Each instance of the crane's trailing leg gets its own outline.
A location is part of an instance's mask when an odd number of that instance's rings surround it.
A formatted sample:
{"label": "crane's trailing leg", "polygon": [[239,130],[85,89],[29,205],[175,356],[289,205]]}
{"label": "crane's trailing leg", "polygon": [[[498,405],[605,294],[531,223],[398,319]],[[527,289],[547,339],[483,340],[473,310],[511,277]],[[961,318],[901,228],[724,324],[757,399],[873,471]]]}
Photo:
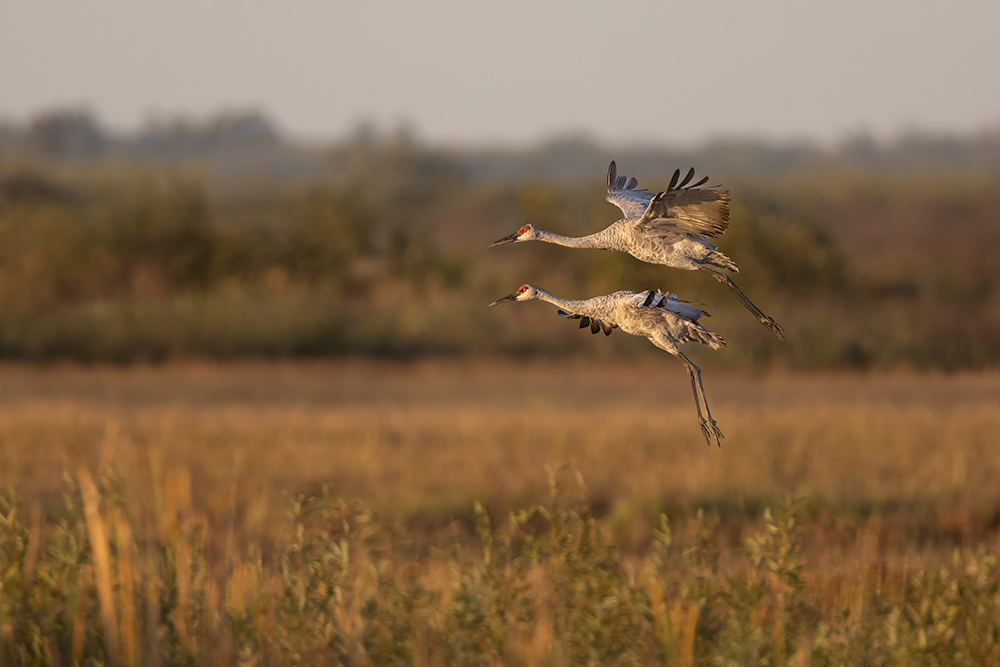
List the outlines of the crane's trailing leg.
{"label": "crane's trailing leg", "polygon": [[707,273],[729,288],[745,307],[766,327],[770,330],[781,340],[785,340],[783,329],[770,317],[766,315],[754,304],[750,300],[742,291],[731,279],[727,274],[704,265],[700,265],[699,269],[704,272]]}
{"label": "crane's trailing leg", "polygon": [[[711,445],[713,436],[717,445],[721,448],[721,440],[724,436],[716,422],[712,417],[701,379],[700,368],[681,352],[677,352],[678,356],[682,359],[688,368],[690,377],[701,429],[707,444]],[[704,403],[705,415],[701,411]]]}

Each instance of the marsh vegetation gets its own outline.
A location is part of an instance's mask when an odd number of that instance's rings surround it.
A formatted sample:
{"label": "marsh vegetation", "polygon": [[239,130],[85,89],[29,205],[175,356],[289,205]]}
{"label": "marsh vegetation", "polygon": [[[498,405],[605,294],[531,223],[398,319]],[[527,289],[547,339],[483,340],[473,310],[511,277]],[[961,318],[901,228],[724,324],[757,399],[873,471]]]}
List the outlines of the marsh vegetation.
{"label": "marsh vegetation", "polygon": [[382,664],[500,663],[505,664],[788,664],[985,664],[996,660],[1000,614],[997,561],[1000,456],[994,442],[1000,423],[1000,378],[993,374],[751,374],[710,368],[708,387],[727,437],[723,450],[705,447],[690,409],[684,369],[665,363],[614,361],[585,366],[569,362],[501,363],[486,361],[390,363],[366,361],[117,367],[7,366],[0,369],[0,480],[4,485],[0,547],[4,575],[0,627],[3,664]]}

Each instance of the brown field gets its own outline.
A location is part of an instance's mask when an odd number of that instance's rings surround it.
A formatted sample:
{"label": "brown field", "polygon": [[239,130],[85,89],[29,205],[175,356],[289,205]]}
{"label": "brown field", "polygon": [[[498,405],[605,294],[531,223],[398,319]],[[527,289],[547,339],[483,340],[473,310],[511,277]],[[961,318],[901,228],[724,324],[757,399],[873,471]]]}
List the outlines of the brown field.
{"label": "brown field", "polygon": [[[452,664],[477,656],[492,664],[695,664],[720,660],[806,664],[901,664],[960,651],[967,665],[1000,655],[1000,611],[995,580],[1000,514],[1000,374],[761,374],[703,369],[711,407],[726,435],[723,448],[706,447],[698,428],[687,376],[679,363],[661,362],[506,362],[496,361],[197,363],[136,367],[0,366],[0,486],[16,486],[22,503],[0,527],[0,559],[13,560],[8,588],[15,606],[0,606],[0,655],[12,664],[61,663],[59,656],[147,664],[372,664],[392,657],[413,664]],[[329,496],[311,520],[289,500],[327,486]],[[65,515],[63,496],[86,513]],[[552,501],[548,470],[563,496]],[[534,504],[550,510],[515,516]],[[488,514],[496,536],[482,532]]]}
{"label": "brown field", "polygon": [[[148,477],[179,466],[191,472],[196,502],[222,514],[235,509],[253,532],[266,529],[264,517],[282,509],[281,492],[314,491],[327,484],[334,495],[361,500],[384,515],[436,525],[468,517],[476,500],[496,515],[547,498],[547,466],[573,480],[579,471],[594,509],[626,525],[634,518],[644,525],[662,509],[688,514],[699,507],[720,513],[723,519],[757,519],[762,506],[796,495],[816,510],[850,517],[876,515],[908,532],[896,538],[978,540],[995,529],[1000,513],[1000,374],[935,375],[735,373],[706,368],[704,375],[711,406],[726,436],[722,450],[704,445],[684,368],[666,358],[661,362],[599,362],[595,367],[569,362],[429,361],[406,363],[367,361],[217,364],[201,363],[123,368],[105,367],[7,365],[0,368],[0,484],[18,486],[25,495],[53,501],[75,455],[100,473],[112,467],[132,477],[125,486],[141,492]],[[637,527],[624,546],[640,547],[648,535]]]}

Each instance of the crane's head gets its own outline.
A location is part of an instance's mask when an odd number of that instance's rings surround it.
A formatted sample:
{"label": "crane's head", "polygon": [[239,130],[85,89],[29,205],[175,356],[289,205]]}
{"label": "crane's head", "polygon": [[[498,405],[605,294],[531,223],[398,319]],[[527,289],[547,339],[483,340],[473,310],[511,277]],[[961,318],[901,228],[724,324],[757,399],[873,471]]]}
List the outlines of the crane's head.
{"label": "crane's head", "polygon": [[508,243],[535,240],[540,239],[539,228],[530,224],[526,224],[516,232],[489,244],[490,248]]}
{"label": "crane's head", "polygon": [[490,307],[506,301],[525,301],[538,299],[540,290],[536,286],[528,284],[524,284],[516,291],[489,304]]}

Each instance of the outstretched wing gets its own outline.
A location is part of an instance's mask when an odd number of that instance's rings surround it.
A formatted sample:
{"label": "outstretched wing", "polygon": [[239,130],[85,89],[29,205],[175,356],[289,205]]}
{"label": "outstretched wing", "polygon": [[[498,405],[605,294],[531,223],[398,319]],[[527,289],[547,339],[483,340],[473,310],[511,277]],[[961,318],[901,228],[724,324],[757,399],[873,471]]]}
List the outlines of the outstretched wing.
{"label": "outstretched wing", "polygon": [[606,199],[620,208],[626,218],[639,218],[646,210],[654,195],[647,190],[635,188],[638,184],[636,177],[628,178],[617,175],[617,169],[615,161],[611,161],[608,172],[608,187]]}
{"label": "outstretched wing", "polygon": [[580,329],[585,328],[589,326],[592,334],[596,334],[600,331],[603,331],[605,335],[610,335],[617,325],[603,321],[594,318],[573,313],[569,313],[560,309],[558,314],[568,319],[580,319]]}
{"label": "outstretched wing", "polygon": [[680,170],[675,170],[667,189],[650,198],[648,205],[637,223],[655,233],[685,232],[711,237],[721,236],[727,230],[729,222],[729,195],[727,191],[701,187],[709,178],[705,177],[696,183],[688,185],[696,173],[692,167],[680,183]]}

